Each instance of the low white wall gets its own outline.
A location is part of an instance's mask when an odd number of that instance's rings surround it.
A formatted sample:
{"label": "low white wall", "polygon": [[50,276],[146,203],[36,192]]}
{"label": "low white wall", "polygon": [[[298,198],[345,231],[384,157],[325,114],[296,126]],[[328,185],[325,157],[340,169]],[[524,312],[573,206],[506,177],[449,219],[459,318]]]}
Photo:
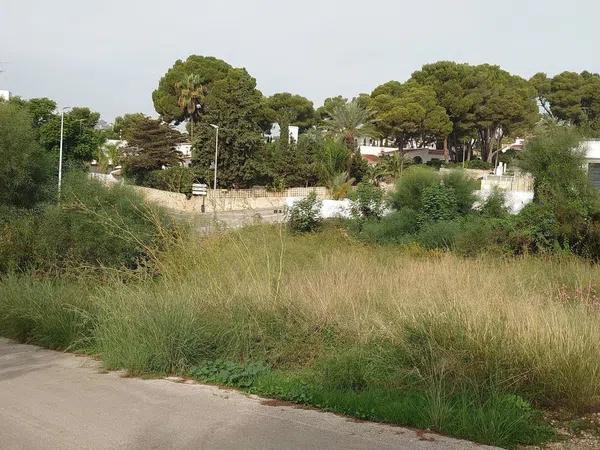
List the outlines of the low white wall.
{"label": "low white wall", "polygon": [[[505,205],[512,214],[517,214],[526,205],[532,202],[534,195],[533,191],[506,191],[501,193],[505,196]],[[476,203],[475,208],[484,201],[492,194],[493,190],[481,190],[474,192],[480,200]]]}
{"label": "low white wall", "polygon": [[[349,199],[339,200],[334,200],[326,199],[321,201],[321,206],[319,212],[320,218],[351,218],[351,212],[350,212],[352,203]],[[291,197],[286,199],[285,204],[286,208],[291,208],[303,198]]]}

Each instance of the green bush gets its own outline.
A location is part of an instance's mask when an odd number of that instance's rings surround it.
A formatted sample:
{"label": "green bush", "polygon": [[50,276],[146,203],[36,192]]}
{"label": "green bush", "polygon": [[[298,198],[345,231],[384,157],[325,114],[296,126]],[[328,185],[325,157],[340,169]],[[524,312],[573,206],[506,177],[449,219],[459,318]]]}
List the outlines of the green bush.
{"label": "green bush", "polygon": [[190,196],[192,189],[192,184],[204,179],[204,176],[197,170],[193,168],[177,166],[178,167],[172,167],[162,170],[156,170],[149,173],[144,180],[144,186],[156,189],[180,193]]}
{"label": "green bush", "polygon": [[475,193],[473,192],[479,188],[479,182],[469,177],[461,170],[453,170],[441,176],[442,183],[452,189],[456,199],[457,213],[461,215],[469,214],[471,212],[476,199]]}
{"label": "green bush", "polygon": [[498,190],[493,190],[490,194],[479,206],[477,210],[481,216],[489,218],[501,218],[506,217],[509,213],[509,211],[505,204],[506,200],[504,193]]}
{"label": "green bush", "polygon": [[367,182],[361,182],[356,186],[355,190],[351,192],[350,197],[352,201],[351,213],[355,219],[377,219],[381,218],[384,212],[384,193],[382,189]]}
{"label": "green bush", "polygon": [[519,214],[510,218],[507,222],[507,228],[506,243],[514,254],[549,252],[557,249],[561,246],[558,240],[558,224],[555,216],[552,210],[549,206],[535,203],[530,203],[523,208]]}
{"label": "green bush", "polygon": [[385,216],[380,221],[369,221],[364,224],[360,233],[360,238],[367,241],[381,244],[390,243],[396,243],[407,242],[412,234],[416,233],[418,229],[418,215],[414,210],[407,208],[402,209]]}
{"label": "green bush", "polygon": [[419,223],[422,225],[440,221],[446,221],[454,219],[458,213],[458,207],[455,193],[453,189],[445,185],[439,184],[435,184],[425,188],[421,195],[421,202],[422,206],[419,212]]}
{"label": "green bush", "polygon": [[52,177],[53,168],[51,155],[41,149],[35,138],[35,133],[32,127],[32,119],[26,109],[12,103],[0,102],[0,205],[30,208],[40,202],[53,197],[56,189],[48,185]]}
{"label": "green bush", "polygon": [[155,250],[163,246],[170,235],[173,225],[161,211],[146,204],[139,194],[127,187],[120,185],[108,187],[99,182],[88,179],[85,174],[72,173],[65,179],[60,205],[51,204],[36,211],[13,210],[8,217],[0,221],[0,271],[37,269],[42,270],[59,269],[74,265],[124,267],[133,268],[145,263]]}
{"label": "green bush", "polygon": [[433,159],[425,163],[426,166],[434,168],[435,170],[439,170],[445,163],[445,161],[443,160],[437,159]]}
{"label": "green bush", "polygon": [[459,221],[446,221],[448,220],[431,223],[423,227],[415,237],[416,242],[427,249],[433,249],[452,250],[454,247],[456,239],[462,230]]}
{"label": "green bush", "polygon": [[504,221],[475,215],[471,215],[465,217],[461,222],[461,227],[460,232],[455,236],[454,250],[461,255],[472,257],[488,252],[501,252],[502,243],[504,236]]}
{"label": "green bush", "polygon": [[295,203],[289,210],[288,223],[290,229],[296,232],[311,232],[315,231],[320,227],[322,220],[320,216],[321,201],[317,200],[316,192],[313,191],[305,198]]}
{"label": "green bush", "polygon": [[492,164],[486,161],[482,161],[481,159],[473,159],[465,162],[465,167],[469,169],[486,170],[491,170],[492,168]]}
{"label": "green bush", "polygon": [[426,167],[420,166],[414,166],[406,169],[396,184],[395,189],[391,194],[390,205],[394,210],[399,210],[403,208],[410,208],[416,211],[420,210],[422,206],[421,202],[423,190],[428,187],[439,183],[439,177],[438,173]]}

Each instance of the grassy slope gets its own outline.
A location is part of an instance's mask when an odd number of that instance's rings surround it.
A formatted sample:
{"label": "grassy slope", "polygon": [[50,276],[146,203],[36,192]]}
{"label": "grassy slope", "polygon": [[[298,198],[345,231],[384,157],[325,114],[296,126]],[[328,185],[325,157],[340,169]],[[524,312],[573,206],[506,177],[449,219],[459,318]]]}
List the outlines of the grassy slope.
{"label": "grassy slope", "polygon": [[159,259],[160,278],[123,283],[116,280],[92,288],[89,280],[56,282],[9,276],[0,285],[0,334],[59,348],[69,348],[98,354],[109,368],[124,367],[135,373],[182,373],[204,380],[237,386],[255,392],[314,405],[360,417],[432,429],[481,442],[511,447],[519,443],[538,442],[551,436],[533,407],[564,407],[576,412],[600,407],[600,338],[599,315],[600,269],[574,259],[462,259],[450,254],[425,253],[417,249],[365,247],[333,229],[311,236],[291,236],[278,228],[262,226],[201,241],[183,241]]}

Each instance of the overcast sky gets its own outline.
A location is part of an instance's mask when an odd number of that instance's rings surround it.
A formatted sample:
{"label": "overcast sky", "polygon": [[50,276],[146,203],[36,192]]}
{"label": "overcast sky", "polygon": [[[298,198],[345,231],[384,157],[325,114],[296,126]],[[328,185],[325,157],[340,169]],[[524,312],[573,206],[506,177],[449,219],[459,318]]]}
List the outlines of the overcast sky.
{"label": "overcast sky", "polygon": [[216,56],[238,67],[245,67],[257,80],[259,89],[266,95],[283,91],[305,95],[318,105],[327,97],[341,94],[349,98],[361,92],[369,92],[380,83],[393,79],[403,81],[423,64],[443,59],[474,63],[495,63],[514,73],[528,77],[540,70],[552,74],[565,70],[600,72],[600,1],[596,0],[453,0],[338,0],[212,0],[155,1],[151,0],[0,0],[0,70],[0,88],[27,98],[39,96],[51,97],[61,105],[83,105],[99,111],[108,122],[121,113],[140,111],[154,115],[151,94],[160,78],[175,61],[193,54]]}

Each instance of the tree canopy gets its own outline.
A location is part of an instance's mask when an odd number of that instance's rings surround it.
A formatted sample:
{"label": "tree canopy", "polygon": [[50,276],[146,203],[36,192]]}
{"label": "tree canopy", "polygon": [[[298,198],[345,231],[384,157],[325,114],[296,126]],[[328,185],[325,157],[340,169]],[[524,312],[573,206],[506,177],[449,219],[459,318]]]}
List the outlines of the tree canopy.
{"label": "tree canopy", "polygon": [[167,167],[179,165],[180,155],[175,145],[183,140],[182,134],[159,120],[146,117],[136,119],[132,126],[128,128],[126,136],[128,143],[123,160],[124,171],[125,175],[133,179],[139,184],[144,184],[145,179],[150,172]]}
{"label": "tree canopy", "polygon": [[549,79],[545,73],[537,73],[529,80],[536,92],[538,103],[549,116],[568,122],[577,126],[590,125],[600,131],[600,74],[585,71],[580,73],[572,72],[563,72]]}
{"label": "tree canopy", "polygon": [[[100,131],[95,128],[100,118],[100,114],[92,111],[86,107],[77,107],[72,109],[64,114],[64,129],[63,158],[68,162],[84,163],[94,159],[99,147],[104,141],[104,137]],[[39,139],[41,144],[50,152],[57,153],[60,145],[60,135],[61,117],[57,114],[53,114],[43,121],[39,128]]]}
{"label": "tree canopy", "polygon": [[452,124],[444,108],[438,104],[433,88],[413,82],[403,84],[393,81],[377,87],[373,92],[372,96],[371,107],[374,112],[374,123],[381,135],[389,139],[402,150],[413,139],[419,146],[428,145],[447,136],[452,131]]}
{"label": "tree canopy", "polygon": [[261,121],[263,117],[263,97],[260,91],[256,89],[256,80],[249,75],[245,69],[233,69],[222,79],[214,82],[207,91],[205,98],[205,106],[201,120],[198,126],[193,148],[193,164],[208,171],[214,159],[215,141],[215,131],[209,124],[217,124],[219,128],[218,182],[222,186],[235,186],[244,187],[253,184],[256,174],[253,169],[252,160],[258,155],[264,143]]}
{"label": "tree canopy", "polygon": [[[177,60],[174,64],[160,80],[157,89],[152,93],[152,97],[155,109],[165,122],[178,124],[184,121],[188,116],[186,109],[181,107],[181,94],[182,86],[186,84],[190,78],[190,76],[194,76],[194,84],[198,86],[202,86],[205,91],[209,91],[214,83],[225,78],[233,68],[226,62],[214,57],[191,55],[185,61]],[[203,105],[200,105],[200,115],[203,111]]]}
{"label": "tree canopy", "polygon": [[14,103],[0,102],[0,204],[17,207],[29,208],[48,197],[49,193],[47,183],[51,180],[53,171],[51,156],[39,146],[33,128],[34,121],[28,108]]}
{"label": "tree canopy", "polygon": [[299,127],[301,133],[315,125],[315,110],[312,102],[306,98],[299,95],[295,95],[285,92],[275,94],[265,100],[265,104],[267,108],[267,114],[271,117],[273,122],[278,122],[282,125],[285,121],[288,125],[294,125]]}

